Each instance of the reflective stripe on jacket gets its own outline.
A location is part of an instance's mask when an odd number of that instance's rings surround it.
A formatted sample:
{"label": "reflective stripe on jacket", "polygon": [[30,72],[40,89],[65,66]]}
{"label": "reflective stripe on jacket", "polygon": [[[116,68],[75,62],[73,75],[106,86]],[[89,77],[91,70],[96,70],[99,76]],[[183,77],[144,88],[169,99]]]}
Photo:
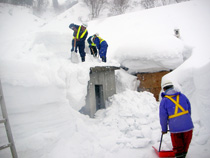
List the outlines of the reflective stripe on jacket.
{"label": "reflective stripe on jacket", "polygon": [[98,50],[99,49],[100,50],[101,49],[101,45],[105,45],[108,46],[107,42],[103,39],[102,38],[97,36],[97,37],[94,38],[94,42],[96,45]]}
{"label": "reflective stripe on jacket", "polygon": [[81,26],[79,26],[77,33],[77,34],[76,38],[79,39],[83,38],[87,31],[87,29],[85,29],[85,30],[80,36],[79,38],[79,36],[81,28]]}
{"label": "reflective stripe on jacket", "polygon": [[102,38],[98,36],[100,43],[100,44],[105,40],[103,39]]}
{"label": "reflective stripe on jacket", "polygon": [[[169,129],[171,133],[176,133],[188,131],[194,128],[193,123],[191,117],[191,106],[189,101],[185,95],[180,92],[177,92],[174,90],[173,89],[174,93],[172,94],[163,93],[161,94],[162,98],[160,105],[159,114],[160,118],[160,122],[162,129],[163,133],[167,131],[167,124],[169,127]],[[171,100],[172,99],[176,102],[176,104]],[[179,104],[178,106],[177,102],[179,102]],[[177,97],[178,95],[178,99],[177,101]],[[181,112],[186,111],[183,113]]]}
{"label": "reflective stripe on jacket", "polygon": [[87,40],[89,45],[92,46],[96,46],[96,44],[92,42],[92,40],[93,36],[90,36]]}
{"label": "reflective stripe on jacket", "polygon": [[87,29],[86,28],[84,32],[82,31],[81,30],[81,26],[76,25],[74,25],[78,27],[77,31],[78,30],[76,34],[75,33],[73,39],[76,39],[74,38],[79,39],[81,40],[77,41],[78,42],[84,42],[86,40],[88,33]]}
{"label": "reflective stripe on jacket", "polygon": [[[189,113],[189,111],[184,109],[179,103],[179,95],[176,96],[176,101],[171,97],[175,97],[174,96],[170,96],[166,95],[163,97],[165,97],[172,101],[175,105],[175,109],[174,114],[169,116],[169,119],[181,116],[182,115]],[[179,112],[178,114],[178,109],[181,109],[182,112]]]}

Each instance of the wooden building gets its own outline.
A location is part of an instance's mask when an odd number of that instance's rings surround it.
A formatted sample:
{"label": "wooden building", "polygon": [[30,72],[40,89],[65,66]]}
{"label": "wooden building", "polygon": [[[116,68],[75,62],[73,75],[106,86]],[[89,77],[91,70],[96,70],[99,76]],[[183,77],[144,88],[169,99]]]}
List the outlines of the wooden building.
{"label": "wooden building", "polygon": [[147,73],[143,72],[145,73],[138,73],[136,74],[139,81],[140,81],[140,85],[138,89],[138,91],[147,91],[153,93],[155,98],[156,98],[157,101],[159,101],[159,94],[161,90],[161,80],[163,76],[170,72],[171,71],[160,71],[162,72]]}

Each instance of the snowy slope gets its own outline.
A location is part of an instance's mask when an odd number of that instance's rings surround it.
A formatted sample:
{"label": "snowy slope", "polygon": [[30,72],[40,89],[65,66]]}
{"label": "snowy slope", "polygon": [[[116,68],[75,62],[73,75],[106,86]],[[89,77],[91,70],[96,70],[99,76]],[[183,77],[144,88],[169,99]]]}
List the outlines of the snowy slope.
{"label": "snowy slope", "polygon": [[[209,116],[209,88],[210,49],[208,43],[210,36],[210,13],[210,2],[206,0],[195,0],[189,2],[137,12],[109,18],[103,18],[88,22],[89,36],[96,32],[109,43],[108,54],[108,63],[102,63],[88,54],[86,62],[75,64],[69,59],[71,46],[72,32],[67,26],[73,22],[79,24],[83,21],[88,21],[88,10],[84,8],[82,2],[49,21],[45,21],[36,17],[26,8],[0,4],[0,24],[0,77],[2,82],[6,104],[19,157],[24,158],[79,158],[83,157],[90,158],[112,158],[116,157],[149,158],[156,156],[151,146],[159,146],[160,128],[158,114],[158,103],[150,92],[139,93],[134,90],[138,84],[135,77],[122,70],[116,70],[117,94],[110,98],[107,104],[107,109],[98,111],[94,120],[77,112],[85,103],[86,89],[89,78],[89,70],[90,66],[122,65],[130,68],[128,72],[145,71],[156,71],[160,69],[173,68],[178,68],[164,78],[172,78],[176,86],[188,96],[192,104],[192,115],[195,128],[192,143],[187,157],[192,158],[198,157],[205,158],[209,157],[210,153],[209,149],[210,129],[208,122]],[[0,126],[0,146],[6,142],[5,133],[2,126]],[[171,148],[169,135],[164,137],[163,149]],[[174,27],[179,27],[181,34],[181,40],[174,37],[173,32]],[[10,158],[9,150],[0,151],[0,157]],[[89,53],[88,48],[85,49]]]}

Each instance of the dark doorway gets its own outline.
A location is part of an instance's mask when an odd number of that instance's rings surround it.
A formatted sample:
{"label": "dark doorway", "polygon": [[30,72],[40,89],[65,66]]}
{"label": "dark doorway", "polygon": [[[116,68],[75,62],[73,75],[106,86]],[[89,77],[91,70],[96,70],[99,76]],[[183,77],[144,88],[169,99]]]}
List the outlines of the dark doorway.
{"label": "dark doorway", "polygon": [[103,86],[101,85],[95,85],[95,90],[96,104],[96,111],[100,109],[106,108],[105,107],[103,93]]}

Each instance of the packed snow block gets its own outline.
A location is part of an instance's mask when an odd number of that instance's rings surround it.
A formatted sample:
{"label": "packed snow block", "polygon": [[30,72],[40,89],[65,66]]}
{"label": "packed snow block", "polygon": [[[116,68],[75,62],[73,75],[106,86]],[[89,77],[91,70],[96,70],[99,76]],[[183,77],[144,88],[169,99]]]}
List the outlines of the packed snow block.
{"label": "packed snow block", "polygon": [[119,67],[111,66],[104,66],[102,67],[94,67],[90,68],[90,79],[88,83],[86,101],[86,105],[79,111],[82,113],[88,115],[92,118],[93,118],[95,113],[97,110],[106,108],[106,106],[105,104],[109,97],[115,94],[116,93],[115,74],[115,70],[119,69]]}
{"label": "packed snow block", "polygon": [[143,72],[145,73],[138,73],[136,74],[138,79],[139,81],[140,79],[140,84],[138,90],[139,91],[147,91],[153,93],[155,98],[156,98],[157,102],[159,99],[159,94],[161,90],[161,80],[163,76],[170,72],[171,71],[162,71],[158,72],[150,73]]}

